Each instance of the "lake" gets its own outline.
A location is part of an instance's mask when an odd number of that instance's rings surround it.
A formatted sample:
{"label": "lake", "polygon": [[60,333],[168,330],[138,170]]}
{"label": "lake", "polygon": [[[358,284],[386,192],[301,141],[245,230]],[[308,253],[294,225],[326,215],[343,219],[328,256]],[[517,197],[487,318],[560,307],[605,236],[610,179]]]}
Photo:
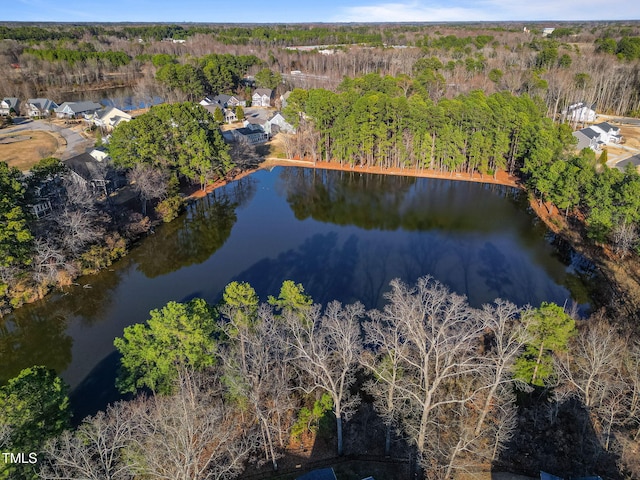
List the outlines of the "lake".
{"label": "lake", "polygon": [[147,320],[149,310],[162,307],[170,300],[183,301],[198,297],[217,302],[225,285],[234,280],[250,282],[264,301],[269,294],[277,295],[284,279],[300,282],[316,302],[361,300],[368,308],[381,307],[390,280],[399,277],[410,283],[427,273],[467,297],[474,307],[499,297],[523,305],[538,305],[541,301],[590,303],[580,264],[560,252],[550,243],[548,233],[528,209],[525,194],[513,188],[489,184],[283,167],[270,171],[262,170],[229,185],[190,205],[186,213],[171,223],[160,227],[114,267],[97,275],[78,279],[78,285],[18,310],[0,323],[0,360],[3,383],[24,368],[38,363],[55,368],[74,389],[72,400],[78,414],[92,413],[117,397],[113,384],[118,361],[112,342],[126,326]]}

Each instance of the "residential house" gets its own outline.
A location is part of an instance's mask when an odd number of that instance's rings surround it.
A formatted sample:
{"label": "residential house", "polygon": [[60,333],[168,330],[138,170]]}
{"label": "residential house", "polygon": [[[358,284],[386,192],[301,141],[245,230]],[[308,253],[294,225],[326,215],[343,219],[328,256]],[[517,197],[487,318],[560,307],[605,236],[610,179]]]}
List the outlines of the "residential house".
{"label": "residential house", "polygon": [[251,128],[255,130],[260,129],[266,133],[270,137],[281,131],[287,133],[294,133],[294,129],[284,118],[280,112],[270,115],[270,111],[257,109],[248,113],[243,123],[246,128]]}
{"label": "residential house", "polygon": [[223,94],[221,94],[214,96],[209,96],[205,97],[201,102],[200,100],[200,105],[207,106],[216,105],[222,108],[234,108],[238,106],[246,107],[246,101],[242,100],[235,96]]}
{"label": "residential house", "polygon": [[101,193],[107,194],[107,186],[110,182],[107,176],[107,168],[104,162],[100,162],[88,153],[84,153],[70,158],[64,161],[65,165],[70,169],[72,180],[86,189],[89,189],[98,194]]}
{"label": "residential house", "polygon": [[204,108],[208,111],[214,116],[217,109],[221,110],[223,115],[224,121],[227,123],[233,123],[238,121],[236,114],[234,109],[229,108],[225,108],[217,104],[211,105],[204,105]]}
{"label": "residential house", "polygon": [[271,106],[271,99],[273,92],[271,89],[257,88],[252,96],[252,106],[256,106],[267,107]]}
{"label": "residential house", "polygon": [[230,130],[236,141],[245,141],[252,145],[260,144],[266,142],[268,139],[268,135],[262,128],[255,126],[251,126],[238,129]]}
{"label": "residential house", "polygon": [[555,28],[551,27],[546,27],[548,28],[543,28],[542,32],[542,36],[545,37],[549,36],[550,35],[554,32]]}
{"label": "residential house", "polygon": [[31,205],[31,210],[32,214],[37,218],[35,219],[40,219],[45,217],[49,215],[53,210],[52,204],[49,198],[39,198],[38,196],[35,203]]}
{"label": "residential house", "polygon": [[84,115],[86,120],[107,132],[111,132],[122,122],[129,122],[133,118],[129,114],[115,107],[108,107],[108,108],[89,113]]}
{"label": "residential house", "polygon": [[274,135],[279,132],[288,133],[295,133],[295,129],[292,125],[288,123],[280,112],[276,112],[274,116],[269,119],[269,135]]}
{"label": "residential house", "polygon": [[78,118],[84,115],[88,115],[97,111],[103,108],[100,104],[90,101],[84,101],[82,102],[65,102],[54,110],[58,118]]}
{"label": "residential house", "polygon": [[288,99],[292,92],[290,91],[288,91],[286,92],[280,96],[280,108],[283,109],[287,106]]}
{"label": "residential house", "polygon": [[19,114],[20,108],[20,100],[15,97],[5,97],[0,103],[0,115],[5,116],[12,114]]}
{"label": "residential house", "polygon": [[581,150],[585,148],[590,148],[595,151],[600,150],[602,146],[611,143],[620,143],[622,139],[620,133],[620,129],[606,122],[602,122],[572,133],[578,140],[577,150]]}
{"label": "residential house", "polygon": [[578,142],[576,148],[580,151],[586,148],[590,148],[595,151],[599,150],[602,144],[600,141],[600,134],[594,130],[590,127],[573,132],[573,136],[577,138]]}
{"label": "residential house", "polygon": [[605,143],[621,143],[622,138],[619,127],[614,126],[606,122],[602,122],[589,127],[592,129],[599,133],[600,133],[600,140]]}
{"label": "residential house", "polygon": [[31,99],[27,99],[26,104],[26,115],[32,118],[37,118],[48,117],[52,111],[59,107],[57,104],[51,100],[46,98],[35,98]]}
{"label": "residential house", "polygon": [[561,112],[566,120],[566,121],[573,122],[594,122],[597,116],[595,109],[595,103],[589,104],[585,102],[578,102],[571,105]]}

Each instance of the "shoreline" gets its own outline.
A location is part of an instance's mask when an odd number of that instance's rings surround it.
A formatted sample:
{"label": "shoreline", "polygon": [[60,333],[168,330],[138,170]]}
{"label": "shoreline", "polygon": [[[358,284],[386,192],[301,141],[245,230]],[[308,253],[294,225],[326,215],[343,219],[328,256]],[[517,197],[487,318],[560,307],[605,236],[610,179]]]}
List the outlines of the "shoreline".
{"label": "shoreline", "polygon": [[265,169],[280,166],[295,166],[314,169],[331,170],[376,174],[381,175],[404,176],[423,178],[430,178],[502,185],[520,189],[524,189],[518,178],[510,175],[504,171],[498,171],[495,178],[489,175],[482,176],[461,172],[443,172],[435,170],[425,169],[412,169],[372,167],[368,166],[363,167],[331,162],[290,159],[286,159],[271,157],[267,157],[263,163],[257,169]]}

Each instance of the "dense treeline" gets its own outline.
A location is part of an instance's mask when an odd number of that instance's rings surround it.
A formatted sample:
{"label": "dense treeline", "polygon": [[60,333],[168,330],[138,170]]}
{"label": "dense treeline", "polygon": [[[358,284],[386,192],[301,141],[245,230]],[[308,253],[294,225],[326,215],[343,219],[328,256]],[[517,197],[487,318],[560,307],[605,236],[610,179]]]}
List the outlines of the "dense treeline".
{"label": "dense treeline", "polygon": [[193,100],[201,99],[204,94],[216,94],[226,92],[232,92],[238,88],[241,80],[250,66],[257,65],[261,63],[257,57],[252,55],[211,54],[195,59],[190,59],[189,63],[179,64],[164,56],[155,55],[151,58],[155,66],[159,66],[156,75],[157,80],[170,88],[179,90]]}
{"label": "dense treeline", "polygon": [[[151,312],[148,322],[129,326],[115,343],[123,358],[117,385],[125,392],[149,389],[153,394],[117,404],[83,421],[77,430],[61,433],[68,404],[61,393],[44,404],[48,410],[59,404],[59,424],[38,436],[43,426],[20,413],[19,405],[30,405],[37,416],[37,390],[17,396],[15,380],[0,391],[0,403],[14,413],[12,423],[0,422],[9,447],[20,434],[36,440],[29,445],[39,453],[38,472],[41,478],[183,478],[235,478],[251,463],[269,462],[275,470],[292,436],[329,435],[336,441],[337,454],[379,453],[404,458],[413,451],[427,478],[442,479],[499,465],[517,466],[527,472],[543,469],[564,475],[597,474],[613,478],[638,475],[639,466],[634,454],[640,426],[638,411],[640,350],[600,316],[577,324],[560,306],[544,303],[538,308],[519,308],[503,299],[477,309],[433,279],[425,276],[412,286],[393,280],[383,309],[366,311],[360,303],[315,305],[299,283],[284,281],[279,295],[262,304],[250,284],[234,282],[225,287],[220,304],[211,305],[199,298],[185,303],[172,302]],[[563,440],[550,459],[544,453],[545,434],[565,429]],[[34,378],[30,371],[19,376],[52,389],[52,378]],[[327,429],[326,419],[334,421],[334,428]],[[25,474],[35,469],[27,464]]]}
{"label": "dense treeline", "polygon": [[623,172],[617,169],[608,168],[597,160],[593,151],[586,149],[578,155],[567,159],[562,157],[528,162],[525,169],[525,180],[541,201],[550,202],[567,215],[578,211],[585,220],[588,236],[599,243],[610,243],[622,257],[638,246],[638,225],[640,225],[640,176],[632,164]]}
{"label": "dense treeline", "polygon": [[126,65],[132,60],[126,53],[122,52],[109,51],[103,52],[75,50],[62,48],[52,49],[35,49],[26,49],[25,53],[33,55],[42,60],[46,60],[50,62],[63,61],[73,65],[77,62],[85,62],[91,59],[105,61],[110,63],[112,67],[117,67]]}
{"label": "dense treeline", "polygon": [[[25,32],[0,44],[0,63],[19,65],[20,69],[9,70],[8,81],[0,85],[0,96],[55,96],[60,89],[70,90],[77,85],[106,85],[115,81],[137,87],[139,95],[147,97],[157,95],[172,101],[193,98],[207,87],[199,66],[191,60],[211,53],[256,56],[262,62],[259,68],[267,67],[283,75],[295,69],[307,74],[285,78],[293,87],[334,89],[345,76],[355,77],[374,72],[393,76],[413,74],[416,62],[434,57],[442,64],[436,75],[441,95],[447,98],[480,89],[488,94],[502,91],[544,98],[548,116],[557,120],[564,108],[581,100],[597,103],[599,112],[631,115],[640,109],[638,79],[637,40],[640,36],[640,29],[634,24],[586,24],[558,24],[557,33],[544,40],[535,25],[524,25],[532,31],[523,33],[522,25],[508,24],[493,27],[489,25],[280,25],[276,26],[200,25],[109,25],[41,27],[43,35],[33,34],[31,41]],[[26,43],[33,48],[48,50],[82,50],[87,42],[98,52],[122,52],[134,60],[118,67],[93,59],[76,62],[72,68],[56,68],[59,62],[39,59],[23,51]],[[166,79],[156,78],[156,71],[161,65],[150,66],[150,58],[160,53],[176,57],[178,67],[166,67],[167,71],[180,70],[168,75]],[[340,45],[327,56],[319,52],[286,48],[299,45]],[[55,32],[57,38],[45,39],[47,32]],[[253,74],[258,70],[255,63],[246,73]],[[68,30],[71,38],[57,37]],[[166,88],[167,81],[178,86]],[[167,40],[187,40],[184,44]],[[76,35],[79,28],[83,36]]]}
{"label": "dense treeline", "polygon": [[[210,113],[200,105],[187,103],[157,105],[133,121],[121,125],[114,131],[109,144],[109,151],[115,164],[121,167],[132,168],[139,165],[146,166],[161,174],[165,173],[184,176],[194,183],[199,183],[202,188],[209,182],[225,177],[233,166],[228,145],[223,141],[218,124]],[[148,171],[140,176],[149,178],[152,174]],[[151,186],[150,193],[158,188]]]}
{"label": "dense treeline", "polygon": [[[566,146],[557,133],[564,128],[554,126],[550,120],[545,118],[538,104],[527,96],[516,97],[505,92],[488,96],[479,91],[449,99],[432,100],[429,95],[438,97],[438,82],[434,79],[435,71],[427,67],[419,73],[414,81],[406,77],[392,78],[372,74],[356,80],[346,80],[341,86],[342,93],[335,93],[325,90],[294,90],[284,111],[289,121],[298,126],[296,138],[288,143],[289,155],[360,165],[395,167],[489,174],[505,169],[514,174],[529,159],[543,157],[548,161],[560,154]],[[406,99],[402,88],[405,84],[417,92]]]}

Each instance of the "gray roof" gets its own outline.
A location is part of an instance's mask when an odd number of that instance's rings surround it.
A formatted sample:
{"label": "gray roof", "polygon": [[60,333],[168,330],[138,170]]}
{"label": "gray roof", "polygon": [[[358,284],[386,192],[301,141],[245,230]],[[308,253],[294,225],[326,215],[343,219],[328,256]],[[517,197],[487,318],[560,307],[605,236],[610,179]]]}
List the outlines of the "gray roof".
{"label": "gray roof", "polygon": [[216,103],[217,104],[205,105],[204,108],[213,115],[214,114],[216,110],[220,109],[220,111],[223,107],[220,105]]}
{"label": "gray roof", "polygon": [[270,98],[272,94],[272,90],[271,89],[259,88],[255,90],[254,95],[257,94],[258,94],[261,96],[265,95]]}
{"label": "gray roof", "polygon": [[337,480],[334,472],[332,468],[321,469],[315,470],[299,477],[295,480]]}
{"label": "gray roof", "polygon": [[608,133],[609,132],[612,130],[619,130],[619,128],[612,125],[607,122],[601,122],[601,123],[594,125],[594,126],[598,127],[603,130],[603,131]]}
{"label": "gray roof", "polygon": [[245,127],[233,130],[233,132],[236,132],[243,135],[250,135],[258,133],[258,134],[262,134],[266,133],[262,130],[255,130]]}
{"label": "gray roof", "polygon": [[589,127],[579,131],[579,133],[581,133],[587,137],[591,139],[596,138],[600,136],[600,133],[597,132]]}
{"label": "gray roof", "polygon": [[65,102],[55,109],[56,112],[62,113],[65,107],[68,106],[75,114],[80,113],[97,110],[102,108],[102,105],[99,104],[92,101],[84,101],[80,102]]}
{"label": "gray roof", "polygon": [[9,108],[16,108],[20,102],[20,101],[18,98],[14,97],[7,97],[2,100],[5,102],[9,105]]}
{"label": "gray roof", "polygon": [[63,161],[68,167],[68,168],[74,172],[86,181],[90,182],[93,180],[101,180],[104,176],[96,159],[92,157],[89,153],[83,153]]}
{"label": "gray roof", "polygon": [[31,104],[35,106],[42,111],[54,109],[58,107],[56,103],[49,99],[45,98],[34,98],[32,99],[27,99],[27,104]]}
{"label": "gray roof", "polygon": [[214,103],[218,102],[216,103],[226,104],[232,97],[231,95],[223,94],[219,94],[212,98]]}

